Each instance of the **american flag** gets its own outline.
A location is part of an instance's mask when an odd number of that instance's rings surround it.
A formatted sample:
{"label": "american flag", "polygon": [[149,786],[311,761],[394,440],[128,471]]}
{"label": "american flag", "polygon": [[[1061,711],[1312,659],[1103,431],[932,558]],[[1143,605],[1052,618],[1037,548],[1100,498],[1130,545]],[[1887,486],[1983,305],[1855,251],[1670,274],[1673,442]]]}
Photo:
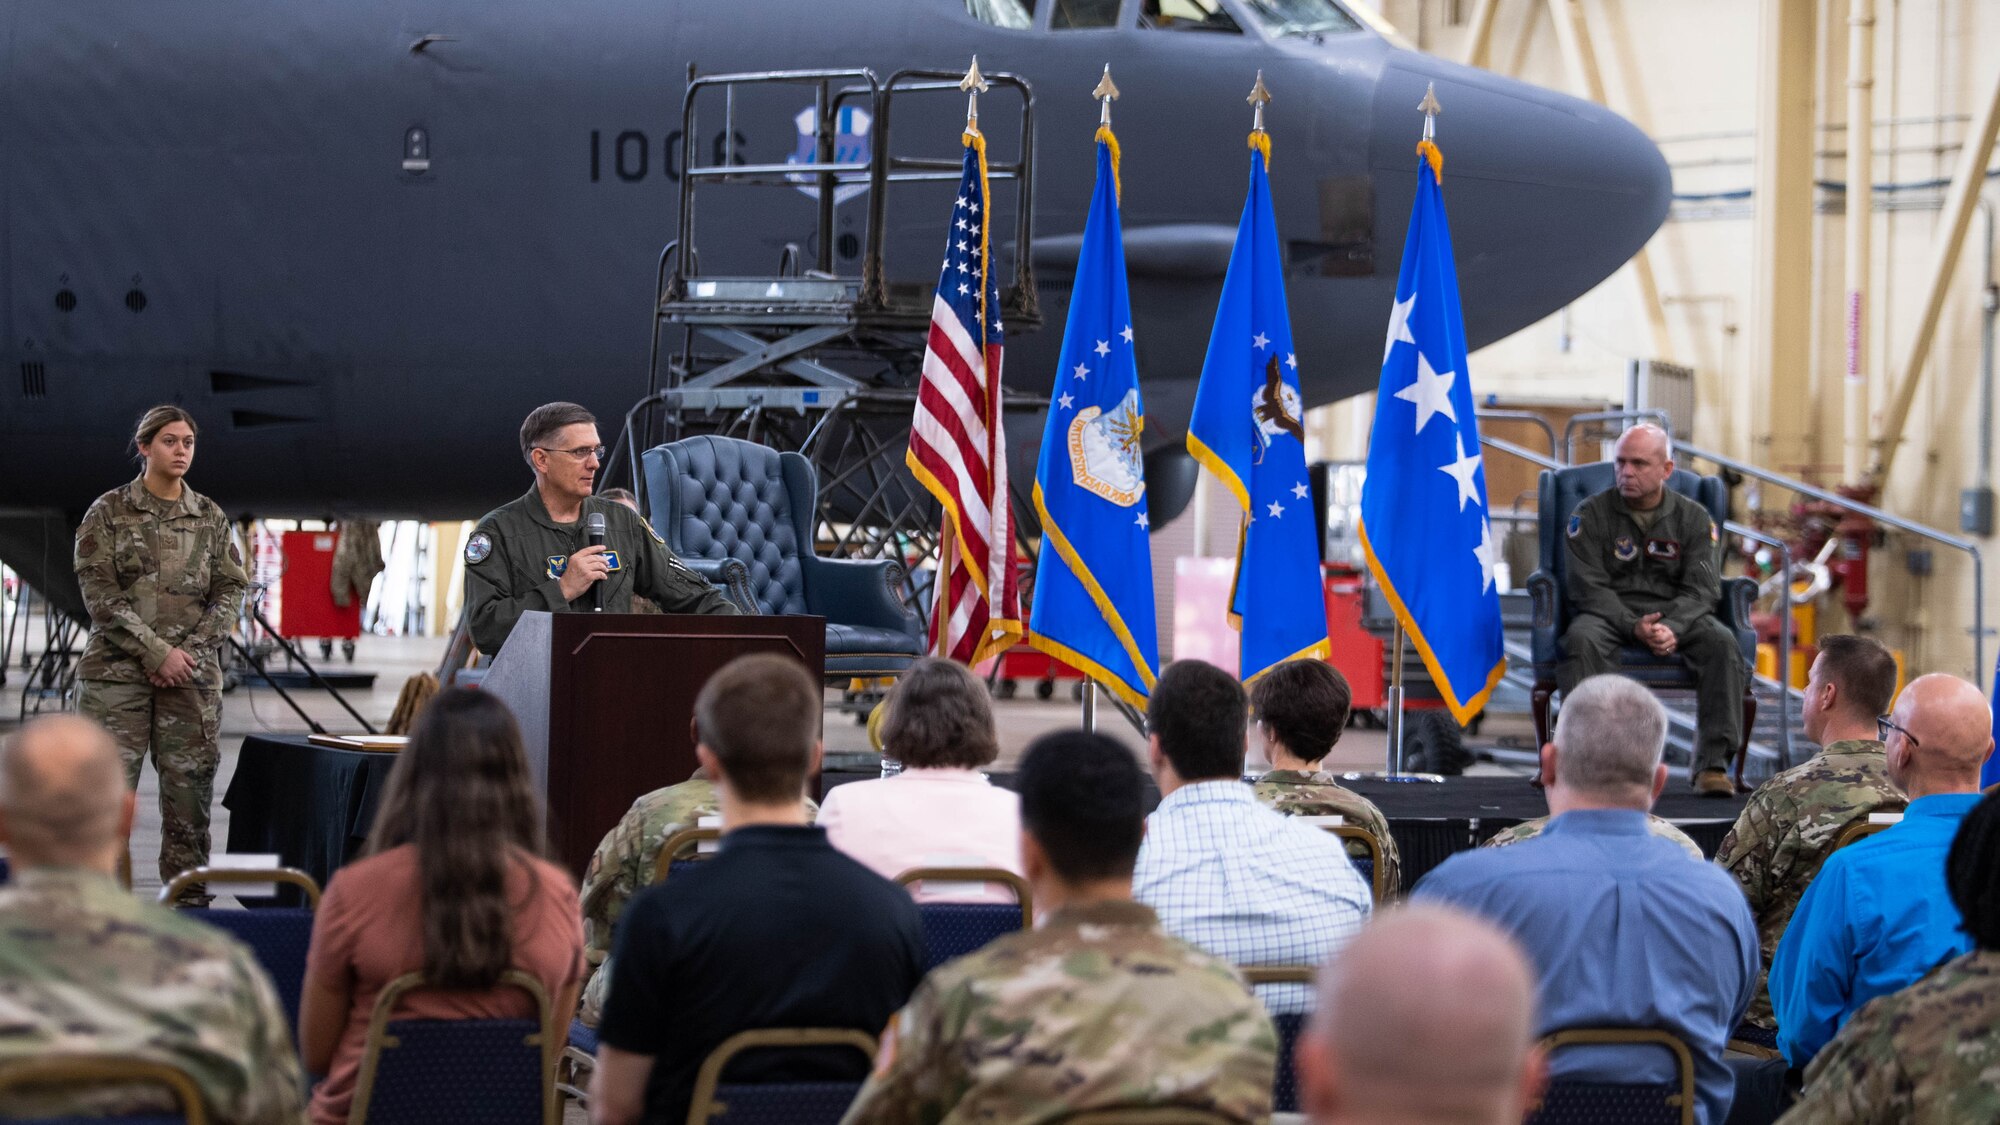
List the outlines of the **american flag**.
{"label": "american flag", "polygon": [[971,665],[1008,648],[1021,636],[1000,395],[1002,346],[998,285],[991,268],[988,189],[983,137],[968,131],[963,172],[934,303],[906,462],[944,509],[938,589],[931,633],[932,651]]}

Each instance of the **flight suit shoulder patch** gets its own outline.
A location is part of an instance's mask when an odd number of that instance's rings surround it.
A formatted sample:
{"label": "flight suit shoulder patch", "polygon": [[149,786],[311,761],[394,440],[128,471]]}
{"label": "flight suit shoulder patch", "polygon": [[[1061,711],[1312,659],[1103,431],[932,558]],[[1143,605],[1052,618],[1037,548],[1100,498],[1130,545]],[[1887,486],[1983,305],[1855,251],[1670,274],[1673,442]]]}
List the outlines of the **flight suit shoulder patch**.
{"label": "flight suit shoulder patch", "polygon": [[477,531],[469,538],[464,549],[464,558],[467,564],[476,565],[490,556],[494,545],[492,537],[484,531]]}
{"label": "flight suit shoulder patch", "polygon": [[1567,529],[1567,537],[1574,539],[1581,534],[1583,527],[1583,516],[1579,513],[1573,513],[1570,517]]}
{"label": "flight suit shoulder patch", "polygon": [[660,534],[650,523],[644,516],[639,517],[640,522],[648,534],[661,546],[666,546],[666,542]]}

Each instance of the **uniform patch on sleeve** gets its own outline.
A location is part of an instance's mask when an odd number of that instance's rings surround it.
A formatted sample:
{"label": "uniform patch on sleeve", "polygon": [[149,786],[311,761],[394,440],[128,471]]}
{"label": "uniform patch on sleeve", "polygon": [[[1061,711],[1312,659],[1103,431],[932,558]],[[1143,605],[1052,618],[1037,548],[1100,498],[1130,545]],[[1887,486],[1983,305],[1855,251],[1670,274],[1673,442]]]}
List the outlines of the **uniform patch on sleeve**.
{"label": "uniform patch on sleeve", "polygon": [[1567,534],[1569,538],[1575,538],[1582,532],[1582,518],[1580,514],[1572,514],[1568,523]]}
{"label": "uniform patch on sleeve", "polygon": [[664,539],[653,527],[647,519],[640,517],[642,525],[651,537],[662,546],[666,545]]}
{"label": "uniform patch on sleeve", "polygon": [[467,563],[475,565],[485,560],[490,554],[494,545],[490,535],[484,532],[476,532],[468,540],[464,550],[464,558]]}

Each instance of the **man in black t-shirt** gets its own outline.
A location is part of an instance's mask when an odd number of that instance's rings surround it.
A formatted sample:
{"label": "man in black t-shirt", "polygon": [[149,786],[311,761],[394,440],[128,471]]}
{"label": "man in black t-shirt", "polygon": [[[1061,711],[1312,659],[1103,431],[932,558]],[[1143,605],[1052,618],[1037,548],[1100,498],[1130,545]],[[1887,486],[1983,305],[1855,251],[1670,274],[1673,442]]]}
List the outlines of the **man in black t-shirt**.
{"label": "man in black t-shirt", "polygon": [[[807,826],[800,792],[819,759],[822,703],[819,687],[799,663],[777,655],[752,655],[731,662],[709,679],[696,700],[697,756],[719,791],[724,838],[717,856],[635,897],[618,926],[591,1101],[595,1125],[685,1122],[697,1072],[709,1052],[738,1031],[772,1027],[852,1028],[878,1036],[925,973],[926,945],[917,909],[907,891],[830,847],[822,829]],[[852,1050],[754,1054],[728,1070],[729,1081],[858,1081],[867,1075],[871,1060]]]}

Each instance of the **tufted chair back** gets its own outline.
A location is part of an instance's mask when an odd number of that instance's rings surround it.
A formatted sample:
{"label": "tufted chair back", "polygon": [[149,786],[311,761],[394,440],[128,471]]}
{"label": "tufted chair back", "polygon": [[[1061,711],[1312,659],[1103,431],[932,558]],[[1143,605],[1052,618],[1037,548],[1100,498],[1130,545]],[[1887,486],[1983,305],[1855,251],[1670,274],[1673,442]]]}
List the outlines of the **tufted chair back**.
{"label": "tufted chair back", "polygon": [[[1539,478],[1538,517],[1541,567],[1554,578],[1558,594],[1565,590],[1567,553],[1567,525],[1571,514],[1584,500],[1615,485],[1615,463],[1599,462],[1552,471],[1544,469]],[[1727,517],[1727,485],[1718,477],[1703,476],[1678,468],[1667,480],[1667,488],[1702,504],[1719,526]],[[1558,596],[1551,636],[1559,638],[1568,626],[1572,610],[1564,596]],[[1537,653],[1537,661],[1556,659],[1551,648],[1550,654]]]}
{"label": "tufted chair back", "polygon": [[767,614],[809,613],[806,569],[800,556],[811,554],[811,525],[817,489],[812,470],[804,457],[746,441],[703,435],[648,449],[643,458],[652,520],[671,548],[684,559],[737,559],[748,568],[750,588],[761,611]]}

